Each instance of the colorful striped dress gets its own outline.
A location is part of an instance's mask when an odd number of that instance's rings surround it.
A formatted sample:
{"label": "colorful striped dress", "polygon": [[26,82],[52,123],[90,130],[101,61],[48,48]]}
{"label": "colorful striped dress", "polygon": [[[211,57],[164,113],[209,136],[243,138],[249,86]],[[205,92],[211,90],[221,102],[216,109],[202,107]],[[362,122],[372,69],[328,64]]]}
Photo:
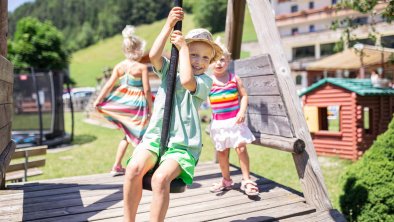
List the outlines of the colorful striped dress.
{"label": "colorful striped dress", "polygon": [[244,143],[250,143],[255,140],[255,138],[245,123],[236,124],[236,117],[240,109],[239,96],[235,74],[229,73],[229,79],[227,83],[223,85],[214,81],[209,95],[209,99],[212,111],[212,120],[210,132],[210,135],[215,145],[215,147],[218,151],[222,151],[228,148],[235,148]]}
{"label": "colorful striped dress", "polygon": [[120,86],[117,88],[106,97],[102,103],[98,104],[97,108],[99,112],[103,114],[105,118],[116,125],[124,131],[127,139],[134,147],[139,144],[145,132],[149,122],[148,113],[148,106],[143,89],[142,80],[141,78],[137,78],[126,72],[120,79]]}

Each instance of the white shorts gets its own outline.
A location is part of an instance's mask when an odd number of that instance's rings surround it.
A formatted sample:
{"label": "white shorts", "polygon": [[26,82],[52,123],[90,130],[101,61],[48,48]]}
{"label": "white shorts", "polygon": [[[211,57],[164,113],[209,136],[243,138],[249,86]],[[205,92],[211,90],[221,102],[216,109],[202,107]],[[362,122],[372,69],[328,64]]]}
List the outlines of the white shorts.
{"label": "white shorts", "polygon": [[236,117],[224,120],[212,120],[210,130],[210,136],[214,143],[216,151],[222,151],[228,148],[237,148],[241,144],[250,143],[256,139],[245,123],[236,124]]}

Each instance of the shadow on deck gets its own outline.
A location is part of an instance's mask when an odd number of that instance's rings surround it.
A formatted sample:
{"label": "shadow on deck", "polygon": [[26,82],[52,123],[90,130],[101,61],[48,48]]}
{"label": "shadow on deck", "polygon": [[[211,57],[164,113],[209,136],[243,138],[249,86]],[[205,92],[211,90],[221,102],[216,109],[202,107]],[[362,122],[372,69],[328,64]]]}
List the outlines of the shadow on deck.
{"label": "shadow on deck", "polygon": [[[240,170],[232,165],[231,170],[232,178],[236,182],[235,189],[217,194],[210,193],[209,188],[213,182],[219,181],[221,177],[218,165],[209,163],[201,163],[196,170],[195,180],[185,193],[171,195],[170,207],[167,214],[166,221],[286,221],[345,221],[340,213],[335,210],[318,212],[311,206],[307,204],[299,192],[254,174],[252,178],[257,181],[261,194],[256,198],[249,198],[239,189],[242,176]],[[9,185],[7,190],[0,191],[0,221],[93,221],[97,220],[104,221],[122,221],[123,211],[123,177],[112,177],[106,174],[83,176]],[[138,211],[137,221],[148,221],[150,208],[151,196],[151,191],[144,191]]]}

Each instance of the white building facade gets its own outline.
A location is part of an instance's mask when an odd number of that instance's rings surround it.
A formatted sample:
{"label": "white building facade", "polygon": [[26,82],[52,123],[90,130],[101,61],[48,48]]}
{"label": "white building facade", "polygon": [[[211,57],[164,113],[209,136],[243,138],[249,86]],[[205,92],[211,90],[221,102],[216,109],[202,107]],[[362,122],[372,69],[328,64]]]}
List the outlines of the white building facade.
{"label": "white building facade", "polygon": [[[394,23],[390,24],[386,22],[379,16],[372,17],[350,10],[343,10],[337,11],[334,6],[340,1],[334,0],[270,0],[276,13],[276,21],[284,49],[293,71],[293,75],[298,91],[307,87],[307,75],[305,69],[308,63],[315,61],[323,57],[334,54],[334,44],[340,40],[342,31],[341,28],[335,31],[331,29],[331,25],[337,20],[342,20],[349,17],[354,22],[360,26],[351,33],[356,36],[358,42],[366,44],[376,44],[368,38],[371,23],[376,23],[375,27],[380,36],[378,40],[383,47],[394,48]],[[387,3],[377,5],[375,9],[377,12],[382,11]],[[356,42],[348,44],[350,47]],[[342,77],[340,72],[337,77]]]}

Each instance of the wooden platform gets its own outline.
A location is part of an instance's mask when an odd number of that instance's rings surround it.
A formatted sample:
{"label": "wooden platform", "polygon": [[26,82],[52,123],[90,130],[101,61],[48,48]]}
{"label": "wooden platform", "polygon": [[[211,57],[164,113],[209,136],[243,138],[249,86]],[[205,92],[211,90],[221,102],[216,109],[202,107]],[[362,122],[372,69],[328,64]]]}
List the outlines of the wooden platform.
{"label": "wooden platform", "polygon": [[[220,173],[218,165],[209,163],[201,163],[197,168],[194,184],[184,193],[171,195],[170,209],[168,211],[166,221],[275,221],[279,220],[290,221],[345,221],[339,213],[334,210],[326,212],[315,212],[314,208],[306,204],[303,197],[299,193],[281,185],[256,175],[253,178],[257,180],[261,192],[259,197],[252,199],[243,194],[239,187],[242,174],[238,168],[231,167],[232,179],[236,182],[234,190],[218,194],[209,193],[209,188],[212,183],[220,180]],[[0,191],[0,221],[65,221],[69,222],[80,221],[122,221],[123,210],[122,185],[124,177],[112,177],[108,174],[74,177],[8,185],[8,189]],[[148,221],[151,196],[151,191],[144,191],[138,212],[137,221]]]}

